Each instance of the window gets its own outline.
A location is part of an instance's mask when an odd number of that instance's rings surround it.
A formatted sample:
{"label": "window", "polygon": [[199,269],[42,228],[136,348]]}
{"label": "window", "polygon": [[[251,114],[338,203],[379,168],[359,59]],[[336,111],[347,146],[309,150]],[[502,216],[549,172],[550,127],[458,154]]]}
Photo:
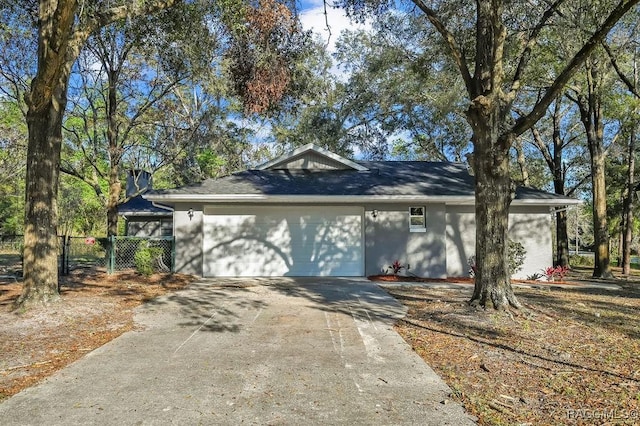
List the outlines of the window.
{"label": "window", "polygon": [[410,207],[409,212],[409,232],[426,232],[426,228],[425,207]]}
{"label": "window", "polygon": [[173,221],[171,220],[161,220],[160,225],[161,226],[160,231],[161,236],[172,236],[173,234]]}

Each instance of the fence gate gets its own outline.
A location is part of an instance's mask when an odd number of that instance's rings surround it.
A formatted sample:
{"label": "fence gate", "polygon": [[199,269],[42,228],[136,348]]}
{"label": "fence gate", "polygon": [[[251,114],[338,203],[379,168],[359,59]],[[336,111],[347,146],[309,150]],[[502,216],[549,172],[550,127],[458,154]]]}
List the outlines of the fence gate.
{"label": "fence gate", "polygon": [[[58,269],[59,275],[67,275],[72,270],[80,268],[88,268],[104,266],[105,262],[105,252],[106,238],[99,238],[87,236],[74,236],[60,235],[57,240],[58,260]],[[6,269],[10,269],[14,274],[22,275],[23,249],[24,239],[24,235],[0,235],[0,266]]]}
{"label": "fence gate", "polygon": [[137,269],[136,257],[142,250],[151,249],[154,254],[153,265],[158,272],[174,272],[175,256],[174,238],[172,236],[162,237],[141,237],[119,236],[111,236],[108,241],[107,256],[107,270],[110,274],[114,272],[129,269]]}

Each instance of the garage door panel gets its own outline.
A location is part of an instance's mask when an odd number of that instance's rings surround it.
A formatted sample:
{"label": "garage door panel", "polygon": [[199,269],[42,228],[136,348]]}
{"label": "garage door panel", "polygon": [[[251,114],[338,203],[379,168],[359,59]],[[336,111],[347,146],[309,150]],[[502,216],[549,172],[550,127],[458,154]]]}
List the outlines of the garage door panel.
{"label": "garage door panel", "polygon": [[362,234],[362,208],[315,208],[303,207],[275,208],[254,208],[255,214],[247,214],[247,208],[205,209],[204,228],[205,235],[204,248],[204,276],[328,276],[333,275],[360,276],[364,273]]}

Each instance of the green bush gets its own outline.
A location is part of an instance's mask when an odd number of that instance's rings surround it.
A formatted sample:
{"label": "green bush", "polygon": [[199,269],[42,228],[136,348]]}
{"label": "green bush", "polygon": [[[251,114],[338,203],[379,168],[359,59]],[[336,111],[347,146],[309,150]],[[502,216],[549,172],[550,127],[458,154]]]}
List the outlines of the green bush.
{"label": "green bush", "polygon": [[159,247],[151,247],[148,241],[143,241],[138,247],[135,253],[134,258],[136,269],[141,275],[149,276],[155,272],[158,261],[157,261],[163,254],[163,249]]}
{"label": "green bush", "polygon": [[[515,274],[521,270],[525,260],[526,256],[526,251],[521,243],[508,239],[508,264],[509,272],[508,270],[510,276]],[[471,277],[475,277],[477,269],[476,263],[476,259],[475,255],[468,258],[469,273]]]}
{"label": "green bush", "polygon": [[594,258],[591,256],[574,255],[576,254],[569,256],[569,262],[571,266],[594,266]]}
{"label": "green bush", "polygon": [[521,270],[525,260],[526,256],[526,251],[521,243],[509,239],[508,244],[508,256],[509,274],[513,275],[517,273]]}

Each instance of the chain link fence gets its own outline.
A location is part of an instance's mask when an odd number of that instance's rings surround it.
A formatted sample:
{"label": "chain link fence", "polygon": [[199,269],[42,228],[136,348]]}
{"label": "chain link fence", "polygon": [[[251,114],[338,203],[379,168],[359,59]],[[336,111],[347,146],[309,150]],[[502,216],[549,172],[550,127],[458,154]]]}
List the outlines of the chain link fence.
{"label": "chain link fence", "polygon": [[[105,265],[106,249],[106,238],[100,238],[80,236],[59,236],[57,241],[58,243],[58,266],[60,275],[67,275],[72,270],[80,268],[88,268]],[[4,271],[18,276],[22,275],[22,268],[24,237],[23,235],[0,235],[0,268]]]}
{"label": "chain link fence", "polygon": [[[120,236],[98,238],[94,237],[60,236],[58,240],[59,260],[59,275],[67,275],[74,269],[85,268],[106,267],[108,273],[131,269],[141,272],[141,268],[147,267],[153,272],[173,272],[175,258],[173,237],[136,237]],[[12,275],[18,277],[22,275],[22,259],[24,239],[24,235],[0,235],[0,275]]]}
{"label": "chain link fence", "polygon": [[142,269],[150,268],[155,272],[172,272],[174,269],[175,254],[174,249],[174,237],[141,237],[113,236],[108,239],[108,248],[107,269],[108,273],[130,269],[135,269],[143,273]]}

